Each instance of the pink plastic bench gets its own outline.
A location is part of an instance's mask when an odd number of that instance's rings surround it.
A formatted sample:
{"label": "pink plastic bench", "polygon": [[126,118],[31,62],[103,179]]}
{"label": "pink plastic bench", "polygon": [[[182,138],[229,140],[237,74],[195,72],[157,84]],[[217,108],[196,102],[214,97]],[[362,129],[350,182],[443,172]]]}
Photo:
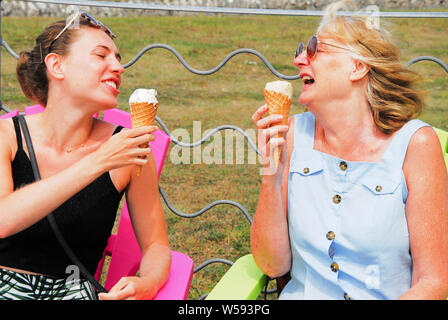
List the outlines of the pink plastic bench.
{"label": "pink plastic bench", "polygon": [[0,119],[4,119],[8,118],[13,117],[19,114],[19,111],[17,110],[13,110],[15,111],[12,111],[8,113],[4,114],[0,116]]}
{"label": "pink plastic bench", "polygon": [[[134,234],[130,219],[126,201],[124,203],[117,234],[113,234],[109,237],[107,246],[99,263],[94,277],[99,280],[102,272],[106,255],[111,257],[104,288],[110,290],[121,277],[130,276],[134,276],[138,270],[141,258],[140,248]],[[155,297],[156,300],[183,300],[187,298],[192,279],[193,271],[193,262],[191,258],[181,252],[171,251],[172,256],[170,272],[168,280]],[[159,179],[170,141],[170,138],[163,131],[159,130],[154,133],[156,137],[154,141],[150,143],[157,167],[157,173]],[[104,110],[103,120],[118,125],[128,128],[131,128],[131,119],[129,113],[119,109]],[[44,108],[39,105],[35,105],[24,108],[27,115],[43,112]],[[19,111],[15,111],[2,115],[1,118],[11,117],[17,115]]]}
{"label": "pink plastic bench", "polygon": [[[127,273],[134,276],[137,271],[141,257],[140,249],[134,234],[130,220],[126,202],[125,200],[122,212],[118,231],[115,238],[113,234],[110,238],[105,252],[111,252],[111,260],[105,284],[105,288],[108,290],[122,277]],[[187,298],[193,274],[193,262],[191,258],[184,254],[178,252],[172,251],[172,256],[170,274],[168,281],[155,297],[156,300],[182,300]],[[150,143],[157,167],[158,178],[160,178],[161,171],[163,166],[170,141],[170,138],[162,130],[157,130],[154,134],[157,138]],[[104,110],[103,120],[118,125],[128,128],[131,128],[131,118],[128,112],[118,109]],[[99,277],[102,268],[98,268],[96,277]],[[117,255],[123,257],[119,259],[113,259]]]}

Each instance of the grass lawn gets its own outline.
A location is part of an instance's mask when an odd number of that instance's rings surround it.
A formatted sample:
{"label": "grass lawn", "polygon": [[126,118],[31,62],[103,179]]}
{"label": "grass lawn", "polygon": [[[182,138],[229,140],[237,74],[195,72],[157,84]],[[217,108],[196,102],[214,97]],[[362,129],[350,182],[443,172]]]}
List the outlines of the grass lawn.
{"label": "grass lawn", "polygon": [[[124,73],[118,107],[127,110],[127,100],[132,91],[140,87],[158,89],[160,105],[159,114],[171,132],[182,128],[193,139],[195,121],[200,122],[200,134],[219,125],[229,124],[248,130],[254,130],[251,117],[254,111],[264,103],[263,90],[265,83],[277,79],[255,55],[242,54],[233,58],[217,73],[207,76],[201,76],[190,73],[179,63],[174,55],[164,49],[156,49],[148,52],[133,66]],[[252,48],[263,54],[280,73],[294,75],[299,73],[292,63],[294,51],[300,41],[306,42],[314,33],[320,18],[306,17],[233,16],[197,16],[166,16],[111,18],[102,19],[118,36],[116,43],[126,64],[146,45],[154,43],[165,43],[175,48],[192,67],[201,70],[209,70],[219,64],[231,51],[241,48]],[[222,164],[174,164],[171,160],[171,145],[160,182],[172,205],[182,212],[192,213],[219,199],[233,200],[242,204],[253,216],[257,203],[260,179],[259,165],[248,160],[249,148],[245,143],[245,164],[225,164],[225,158],[233,155],[222,153]],[[220,205],[194,219],[179,218],[164,205],[172,248],[189,254],[197,266],[208,259],[218,257],[234,261],[239,257],[250,252],[249,237],[249,224],[240,211],[235,207]],[[448,43],[446,33],[448,29],[448,19],[383,19],[382,23],[387,22],[402,53],[402,59],[404,63],[417,56],[432,55],[448,64]],[[426,80],[426,86],[429,91],[427,108],[420,118],[439,128],[448,129],[447,113],[448,79],[447,73],[439,66],[431,62],[421,62],[411,67],[422,73]],[[30,17],[24,18],[7,17],[2,19],[2,36],[16,52],[31,48],[38,33],[55,18]],[[2,47],[1,74],[1,99],[9,109],[22,109],[31,103],[22,94],[15,75],[15,60]],[[213,264],[195,274],[189,298],[194,299],[208,292],[227,269],[227,265]],[[197,149],[196,155],[209,151],[210,142],[224,144],[227,132],[222,131]],[[296,80],[292,81],[295,92],[291,114],[304,111],[297,101],[302,83]],[[190,150],[191,163],[196,151]]]}

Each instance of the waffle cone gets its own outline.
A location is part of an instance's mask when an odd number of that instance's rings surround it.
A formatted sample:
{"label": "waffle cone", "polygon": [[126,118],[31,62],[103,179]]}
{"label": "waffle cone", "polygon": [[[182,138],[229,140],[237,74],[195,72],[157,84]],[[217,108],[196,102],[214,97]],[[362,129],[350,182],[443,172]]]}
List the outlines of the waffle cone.
{"label": "waffle cone", "polygon": [[[278,92],[268,90],[264,90],[265,101],[267,105],[268,109],[268,115],[275,114],[282,115],[283,119],[280,121],[275,123],[273,126],[284,125],[288,125],[288,118],[290,110],[291,99],[288,96]],[[276,148],[274,151],[274,155],[275,167],[277,167],[279,162],[280,154],[280,148]],[[286,133],[279,133],[278,136],[279,138],[283,138]]]}
{"label": "waffle cone", "polygon": [[[144,103],[131,103],[130,106],[131,114],[132,128],[138,128],[144,126],[148,126],[153,125],[156,115],[158,107],[158,102],[157,104],[142,102]],[[136,170],[137,176],[140,176],[141,171],[142,167],[137,165]],[[144,145],[140,145],[140,147],[149,147],[145,143]]]}

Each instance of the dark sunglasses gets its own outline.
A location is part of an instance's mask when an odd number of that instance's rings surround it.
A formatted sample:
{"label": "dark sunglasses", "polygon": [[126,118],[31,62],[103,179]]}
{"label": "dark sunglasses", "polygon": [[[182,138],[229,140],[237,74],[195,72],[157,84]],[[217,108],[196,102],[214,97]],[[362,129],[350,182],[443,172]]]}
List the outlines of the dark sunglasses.
{"label": "dark sunglasses", "polygon": [[[343,47],[323,42],[319,40],[318,39],[316,35],[313,35],[309,41],[307,46],[306,49],[308,59],[312,59],[314,57],[317,52],[318,44],[320,43],[328,46],[335,47],[341,49],[347,50],[354,53],[354,51],[348,48]],[[295,58],[300,55],[303,51],[304,47],[304,45],[301,41],[295,53]]]}

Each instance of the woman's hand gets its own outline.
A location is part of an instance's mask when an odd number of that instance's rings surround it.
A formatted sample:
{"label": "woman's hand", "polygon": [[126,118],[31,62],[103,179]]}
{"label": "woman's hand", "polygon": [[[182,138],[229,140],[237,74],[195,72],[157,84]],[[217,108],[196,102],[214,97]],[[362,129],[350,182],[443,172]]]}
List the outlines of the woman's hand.
{"label": "woman's hand", "polygon": [[[288,125],[277,125],[281,118],[279,115],[271,115],[263,117],[268,109],[265,104],[253,114],[252,119],[258,130],[258,147],[261,153],[263,168],[263,175],[257,208],[251,227],[251,249],[258,267],[271,278],[275,278],[284,274],[291,269],[291,250],[290,246],[287,219],[287,195],[288,175],[282,173],[288,170],[288,144],[286,139],[289,126],[294,124],[288,119]],[[277,169],[275,166],[274,155],[273,150],[278,147],[282,149]],[[294,137],[290,135],[289,143],[293,142]],[[285,137],[278,137],[278,133],[283,133]],[[293,148],[289,145],[290,151],[291,153]]]}
{"label": "woman's hand", "polygon": [[119,280],[111,290],[107,293],[99,293],[99,300],[149,300],[154,298],[157,292],[155,288],[150,279],[146,278],[136,277],[124,277]]}
{"label": "woman's hand", "polygon": [[[261,153],[261,162],[263,166],[263,175],[275,175],[281,177],[281,173],[286,162],[287,157],[285,145],[286,147],[286,133],[290,127],[286,125],[274,125],[282,120],[282,116],[280,115],[273,114],[263,118],[263,115],[269,110],[266,104],[258,109],[252,116],[252,120],[258,130],[257,141],[258,139],[258,147]],[[281,156],[278,164],[278,168],[275,167],[274,155],[274,151],[276,148],[280,148]],[[282,134],[281,138],[278,134]]]}
{"label": "woman's hand", "polygon": [[130,165],[145,165],[148,161],[147,157],[151,152],[151,147],[142,147],[142,145],[148,145],[148,143],[155,140],[155,137],[152,133],[158,129],[157,126],[145,126],[139,128],[122,130],[122,131],[114,135],[105,143],[94,152],[88,155],[93,158],[93,163],[97,164],[101,167],[103,171],[109,171],[118,168]]}

